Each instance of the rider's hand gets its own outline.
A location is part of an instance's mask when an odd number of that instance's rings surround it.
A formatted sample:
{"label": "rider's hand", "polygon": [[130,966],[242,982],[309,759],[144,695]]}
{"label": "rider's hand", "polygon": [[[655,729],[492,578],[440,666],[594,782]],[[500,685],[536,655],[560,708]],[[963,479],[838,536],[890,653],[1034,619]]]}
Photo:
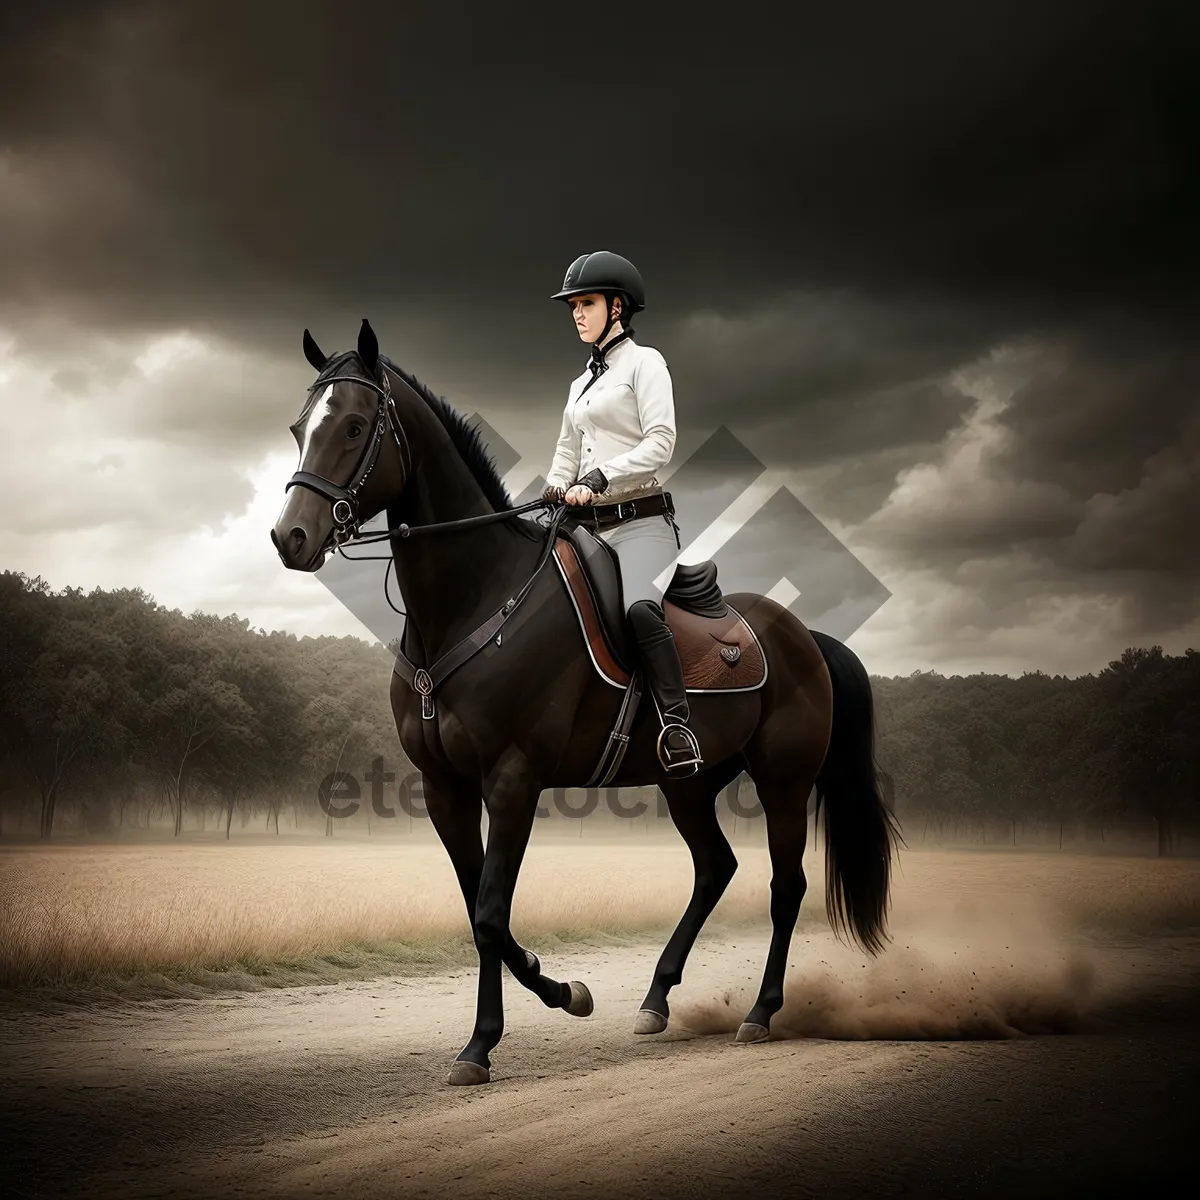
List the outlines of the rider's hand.
{"label": "rider's hand", "polygon": [[565,495],[566,502],[571,505],[580,506],[591,504],[594,498],[594,494],[591,489],[581,484],[576,484],[569,489]]}
{"label": "rider's hand", "polygon": [[547,485],[542,494],[541,499],[554,502],[562,502],[565,494],[566,489],[561,486],[553,485]]}

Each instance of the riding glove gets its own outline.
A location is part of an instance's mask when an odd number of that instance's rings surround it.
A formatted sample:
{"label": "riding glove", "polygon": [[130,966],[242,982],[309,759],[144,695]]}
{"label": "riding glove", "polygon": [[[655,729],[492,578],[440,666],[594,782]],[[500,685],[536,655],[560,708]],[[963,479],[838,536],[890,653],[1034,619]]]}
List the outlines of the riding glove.
{"label": "riding glove", "polygon": [[590,471],[577,481],[579,485],[587,487],[596,495],[601,495],[608,489],[608,480],[598,466]]}

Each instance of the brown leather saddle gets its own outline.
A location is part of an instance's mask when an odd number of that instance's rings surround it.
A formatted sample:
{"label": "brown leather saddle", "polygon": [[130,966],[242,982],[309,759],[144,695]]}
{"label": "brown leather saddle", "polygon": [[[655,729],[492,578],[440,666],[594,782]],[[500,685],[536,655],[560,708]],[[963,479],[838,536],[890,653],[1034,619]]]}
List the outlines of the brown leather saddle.
{"label": "brown leather saddle", "polygon": [[[716,564],[710,560],[699,564],[679,564],[663,598],[664,617],[675,638],[688,692],[720,692],[753,690],[763,686],[767,672],[765,656],[756,635],[743,616],[729,605],[718,588]],[[555,544],[554,557],[573,603],[593,664],[603,680],[625,690],[636,667],[636,650],[629,634],[622,597],[618,559],[608,544],[581,524],[563,527]]]}

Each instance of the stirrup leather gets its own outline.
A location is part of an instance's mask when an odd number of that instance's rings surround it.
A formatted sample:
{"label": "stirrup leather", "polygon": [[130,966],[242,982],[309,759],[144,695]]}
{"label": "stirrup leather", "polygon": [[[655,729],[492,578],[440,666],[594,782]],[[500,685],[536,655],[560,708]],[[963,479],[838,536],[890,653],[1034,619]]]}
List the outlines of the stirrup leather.
{"label": "stirrup leather", "polygon": [[[678,722],[669,722],[664,724],[656,743],[656,752],[662,767],[669,772],[695,773],[703,763],[696,736],[688,726]],[[666,746],[666,737],[672,733],[680,733],[689,746],[686,750],[673,750]],[[672,758],[672,754],[677,754],[682,757]]]}

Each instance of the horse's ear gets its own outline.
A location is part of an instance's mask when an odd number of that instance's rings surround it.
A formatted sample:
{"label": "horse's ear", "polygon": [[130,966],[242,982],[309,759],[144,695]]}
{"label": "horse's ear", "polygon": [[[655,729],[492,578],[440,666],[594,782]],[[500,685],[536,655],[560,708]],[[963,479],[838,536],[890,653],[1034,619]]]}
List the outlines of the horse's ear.
{"label": "horse's ear", "polygon": [[371,375],[376,374],[379,356],[379,347],[377,337],[366,318],[364,318],[359,333],[357,351],[359,357],[364,366]]}
{"label": "horse's ear", "polygon": [[315,342],[307,328],[305,328],[303,336],[303,348],[306,359],[318,372],[323,370],[328,360]]}

